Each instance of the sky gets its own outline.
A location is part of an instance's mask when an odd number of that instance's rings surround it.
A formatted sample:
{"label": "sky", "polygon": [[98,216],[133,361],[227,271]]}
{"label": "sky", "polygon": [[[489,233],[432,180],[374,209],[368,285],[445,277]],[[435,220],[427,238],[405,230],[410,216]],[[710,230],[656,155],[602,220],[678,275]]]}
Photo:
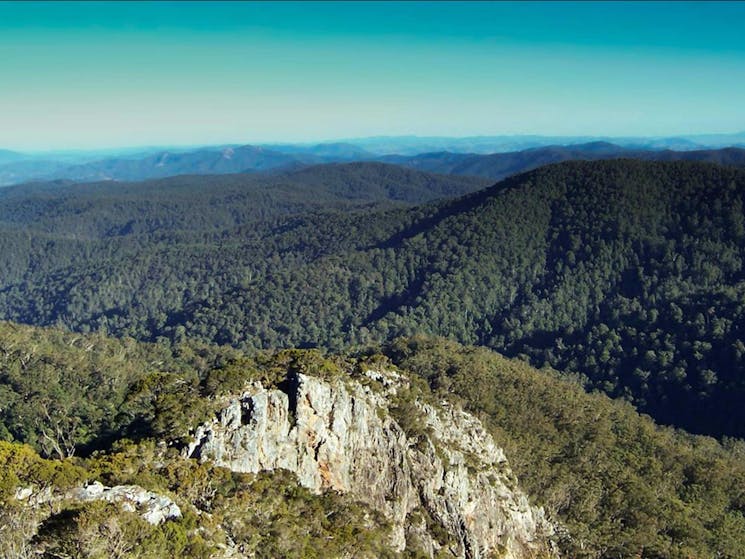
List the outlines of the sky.
{"label": "sky", "polygon": [[25,150],[86,149],[145,145],[194,145],[271,142],[308,142],[381,135],[458,136],[517,134],[627,136],[666,136],[701,133],[727,133],[745,131],[745,2],[318,2],[70,2],[0,2],[0,148]]}

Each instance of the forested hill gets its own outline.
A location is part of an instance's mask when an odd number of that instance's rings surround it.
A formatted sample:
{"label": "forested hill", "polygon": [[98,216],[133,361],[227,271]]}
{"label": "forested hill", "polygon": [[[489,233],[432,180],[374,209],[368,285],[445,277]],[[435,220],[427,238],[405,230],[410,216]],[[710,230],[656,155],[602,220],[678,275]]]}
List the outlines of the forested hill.
{"label": "forested hill", "polygon": [[489,178],[462,177],[432,173],[389,164],[373,162],[355,162],[351,163],[335,163],[303,168],[283,175],[287,179],[304,186],[306,190],[328,192],[343,199],[376,201],[383,200],[392,200],[415,204],[443,198],[453,198],[479,190],[493,183]]}
{"label": "forested hill", "polygon": [[377,325],[388,333],[415,328],[493,347],[512,355],[526,354],[539,366],[545,363],[564,371],[577,371],[589,376],[589,386],[630,400],[659,419],[697,432],[745,434],[745,415],[740,411],[745,377],[744,333],[745,287],[743,280],[745,171],[687,162],[655,163],[621,160],[594,163],[574,162],[551,166],[508,180],[484,192],[442,207],[428,228],[422,232],[417,224],[397,236],[391,247],[403,262],[417,262],[416,280],[397,294],[396,309],[377,309]]}
{"label": "forested hill", "polygon": [[[316,213],[214,232],[182,230],[166,239],[150,234],[82,240],[35,234],[6,222],[3,235],[1,309],[4,318],[37,324],[59,324],[75,330],[98,329],[142,339],[190,337],[242,347],[323,346],[336,348],[422,331],[489,346],[513,356],[523,354],[536,363],[586,375],[589,387],[627,398],[661,421],[708,434],[745,435],[745,414],[740,403],[745,394],[745,347],[743,343],[745,228],[744,219],[745,171],[707,163],[613,161],[559,163],[511,178],[492,187],[457,200],[409,209]],[[194,203],[196,216],[211,207]],[[49,216],[36,222],[42,230]]]}
{"label": "forested hill", "polygon": [[743,167],[745,163],[745,149],[735,148],[684,151],[637,149],[624,147],[606,142],[590,142],[590,143],[567,146],[558,145],[541,147],[512,152],[488,154],[477,154],[442,152],[426,153],[413,156],[394,155],[382,158],[382,160],[424,171],[469,176],[479,176],[499,180],[508,176],[535,169],[544,165],[566,161],[581,160],[596,160],[620,158],[629,158],[654,161],[693,161],[706,162]]}
{"label": "forested hill", "polygon": [[249,174],[180,176],[140,182],[116,182],[108,181],[78,184],[67,181],[29,183],[0,189],[0,225],[26,230],[30,228],[49,233],[90,238],[180,230],[195,231],[217,231],[262,220],[310,212],[418,204],[440,198],[453,197],[478,190],[491,183],[486,179],[431,174],[384,163],[351,163],[320,165],[272,176]]}

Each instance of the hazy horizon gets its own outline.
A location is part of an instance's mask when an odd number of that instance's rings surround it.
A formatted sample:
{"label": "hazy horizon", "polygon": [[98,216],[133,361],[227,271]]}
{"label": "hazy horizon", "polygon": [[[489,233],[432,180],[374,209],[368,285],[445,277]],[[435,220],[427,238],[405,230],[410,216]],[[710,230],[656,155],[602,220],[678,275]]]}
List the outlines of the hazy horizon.
{"label": "hazy horizon", "polygon": [[456,137],[519,135],[632,137],[661,137],[740,132],[745,129],[745,107],[740,98],[745,86],[745,36],[739,27],[745,18],[745,4],[722,2],[517,3],[453,2],[379,3],[104,2],[0,2],[0,147],[20,151],[124,149],[140,146],[201,146],[225,144],[322,143],[343,139],[385,136]]}
{"label": "hazy horizon", "polygon": [[[215,149],[220,147],[265,146],[317,146],[360,142],[385,139],[396,140],[408,139],[425,141],[430,140],[449,140],[453,141],[501,138],[555,140],[559,142],[563,140],[575,140],[579,142],[607,141],[611,143],[615,140],[621,142],[630,140],[681,139],[713,136],[737,136],[738,141],[745,141],[745,131],[734,130],[726,132],[706,132],[691,134],[672,135],[624,136],[600,136],[580,134],[555,136],[543,134],[485,134],[456,136],[404,134],[396,135],[381,135],[343,138],[325,138],[301,141],[244,141],[209,143],[128,144],[117,146],[103,144],[89,147],[58,147],[35,149],[24,149],[0,144],[0,150],[10,151],[30,155],[59,154],[87,154],[104,153],[119,154],[130,151],[133,156],[138,151],[175,149],[186,151],[204,149]],[[550,145],[543,142],[541,145]]]}

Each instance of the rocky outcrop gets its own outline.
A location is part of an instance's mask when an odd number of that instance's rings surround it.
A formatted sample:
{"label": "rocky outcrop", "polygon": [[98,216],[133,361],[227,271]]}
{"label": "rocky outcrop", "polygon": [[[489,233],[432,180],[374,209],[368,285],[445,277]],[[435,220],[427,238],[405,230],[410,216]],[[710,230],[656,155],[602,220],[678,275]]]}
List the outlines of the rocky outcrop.
{"label": "rocky outcrop", "polygon": [[141,517],[153,525],[158,525],[166,520],[181,517],[181,511],[178,505],[166,496],[146,490],[140,486],[132,485],[105,487],[99,482],[95,482],[84,487],[74,490],[68,494],[68,498],[77,501],[88,501],[101,500],[120,504],[123,510],[139,513]]}
{"label": "rocky outcrop", "polygon": [[107,487],[98,482],[94,482],[85,486],[73,489],[60,494],[53,493],[50,487],[36,493],[31,487],[16,489],[15,499],[37,507],[46,503],[64,501],[68,502],[105,501],[119,504],[123,510],[137,513],[150,524],[157,525],[167,520],[181,517],[181,511],[178,505],[166,496],[146,490],[140,486],[130,485]]}
{"label": "rocky outcrop", "polygon": [[185,456],[210,461],[235,471],[249,473],[282,468],[295,473],[301,485],[316,492],[332,489],[349,494],[385,514],[392,523],[391,546],[400,551],[413,544],[433,555],[444,547],[454,556],[472,559],[485,557],[526,558],[541,553],[553,556],[550,540],[552,528],[541,510],[531,507],[510,470],[503,453],[477,419],[445,402],[435,405],[409,401],[409,413],[414,409],[417,428],[405,433],[389,407],[407,389],[408,380],[394,372],[368,371],[358,380],[340,379],[326,380],[300,374],[291,376],[278,388],[269,388],[257,383],[228,403],[215,419],[196,430],[193,443],[184,451]]}

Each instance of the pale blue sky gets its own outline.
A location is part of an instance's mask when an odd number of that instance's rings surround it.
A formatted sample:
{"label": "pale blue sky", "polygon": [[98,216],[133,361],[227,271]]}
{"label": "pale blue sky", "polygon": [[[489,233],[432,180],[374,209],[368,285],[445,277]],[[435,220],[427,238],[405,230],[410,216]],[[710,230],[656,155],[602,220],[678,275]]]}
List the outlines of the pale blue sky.
{"label": "pale blue sky", "polygon": [[143,145],[316,141],[375,135],[453,135],[541,134],[548,135],[666,135],[745,131],[745,2],[590,3],[453,3],[435,2],[387,3],[242,3],[236,2],[0,3],[0,147],[15,149],[91,148]]}

